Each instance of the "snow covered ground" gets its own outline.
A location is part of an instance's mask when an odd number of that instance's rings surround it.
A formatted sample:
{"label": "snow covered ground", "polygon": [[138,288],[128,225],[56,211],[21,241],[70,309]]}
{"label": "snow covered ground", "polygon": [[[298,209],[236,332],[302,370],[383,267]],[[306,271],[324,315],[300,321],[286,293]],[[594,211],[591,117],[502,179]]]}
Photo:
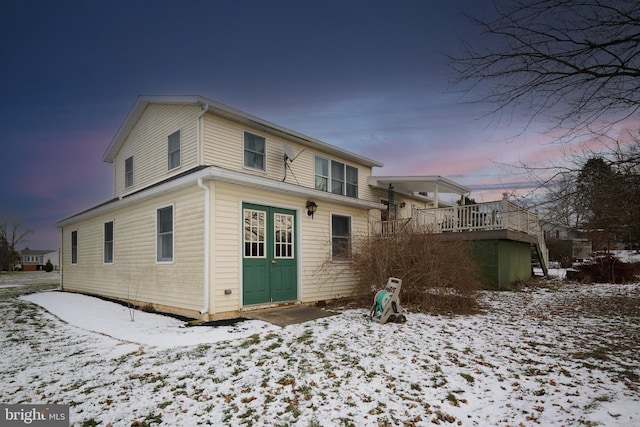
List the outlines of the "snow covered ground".
{"label": "snow covered ground", "polygon": [[491,292],[482,294],[487,313],[473,316],[437,316],[409,313],[407,323],[381,325],[367,321],[366,310],[344,310],[340,315],[282,328],[258,321],[247,321],[224,327],[186,327],[177,319],[141,312],[131,313],[126,307],[85,296],[48,291],[15,298],[0,288],[0,394],[2,403],[69,403],[73,425],[248,425],[351,426],[426,425],[501,426],[640,426],[640,285],[574,285],[553,283],[519,292]]}

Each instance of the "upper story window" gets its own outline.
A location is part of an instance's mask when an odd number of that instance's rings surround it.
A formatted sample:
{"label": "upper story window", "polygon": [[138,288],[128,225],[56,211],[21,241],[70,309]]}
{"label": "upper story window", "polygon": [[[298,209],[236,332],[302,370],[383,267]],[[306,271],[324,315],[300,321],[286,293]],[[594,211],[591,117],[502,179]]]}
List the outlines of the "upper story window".
{"label": "upper story window", "polygon": [[264,171],[266,163],[265,159],[266,155],[266,138],[248,132],[244,132],[244,166],[248,168]]}
{"label": "upper story window", "polygon": [[352,166],[346,165],[344,163],[333,160],[330,161],[321,157],[315,157],[315,189],[323,191],[329,191],[335,194],[344,195],[355,198],[358,198],[358,169]]}
{"label": "upper story window", "polygon": [[168,171],[179,167],[181,162],[181,157],[180,159],[181,151],[181,134],[179,130],[168,136]]}
{"label": "upper story window", "polygon": [[356,198],[358,197],[358,169],[352,166],[346,165],[346,196]]}
{"label": "upper story window", "polygon": [[322,191],[328,191],[329,175],[329,160],[319,157],[315,157],[315,189]]}
{"label": "upper story window", "polygon": [[331,161],[331,193],[337,194],[344,195],[345,173],[345,166],[343,163],[335,161]]}
{"label": "upper story window", "polygon": [[130,157],[125,160],[125,188],[131,187],[133,184],[133,157]]}
{"label": "upper story window", "polygon": [[114,241],[114,223],[115,222],[112,221],[104,223],[104,263],[109,264],[113,263]]}

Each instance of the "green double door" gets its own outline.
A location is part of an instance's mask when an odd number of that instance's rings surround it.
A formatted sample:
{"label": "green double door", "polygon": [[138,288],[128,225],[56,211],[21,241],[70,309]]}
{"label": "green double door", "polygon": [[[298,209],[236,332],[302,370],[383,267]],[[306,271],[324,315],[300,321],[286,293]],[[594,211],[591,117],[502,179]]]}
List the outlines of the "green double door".
{"label": "green double door", "polygon": [[243,305],[262,304],[276,302],[295,301],[297,297],[297,266],[295,240],[296,218],[296,212],[291,210],[252,204],[244,203],[242,212],[243,228]]}

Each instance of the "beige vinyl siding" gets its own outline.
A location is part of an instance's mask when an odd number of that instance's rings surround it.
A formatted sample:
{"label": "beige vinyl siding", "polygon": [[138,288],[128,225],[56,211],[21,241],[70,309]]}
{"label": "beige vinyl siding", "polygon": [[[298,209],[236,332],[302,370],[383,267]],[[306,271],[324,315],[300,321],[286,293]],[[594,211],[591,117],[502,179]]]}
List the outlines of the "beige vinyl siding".
{"label": "beige vinyl siding", "polygon": [[[63,229],[64,289],[92,294],[98,294],[114,298],[175,307],[192,311],[201,309],[203,305],[203,191],[194,185],[184,190],[143,201],[133,206],[129,206],[107,214],[71,225]],[[157,209],[166,206],[174,206],[174,261],[168,264],[157,264],[156,259],[156,221]],[[114,264],[103,264],[103,238],[104,222],[114,220]],[[78,265],[70,265],[71,250],[70,245],[70,232],[78,229]]]}
{"label": "beige vinyl siding", "polygon": [[[246,187],[216,182],[214,188],[215,197],[213,211],[216,224],[213,234],[213,265],[211,274],[215,284],[212,290],[212,303],[215,299],[215,312],[226,312],[240,309],[242,305],[242,288],[241,215],[242,203],[245,202],[296,210],[299,236],[296,242],[299,270],[298,299],[304,302],[310,302],[346,296],[350,295],[354,281],[349,262],[336,263],[331,261],[331,251],[330,224],[332,213],[352,217],[352,235],[357,239],[368,233],[368,210],[350,208],[327,202],[321,202],[313,219],[307,215],[305,207],[306,199],[291,197],[279,193],[257,192]],[[232,290],[231,294],[225,294],[224,290]]]}
{"label": "beige vinyl siding", "polygon": [[[285,178],[283,143],[287,143],[298,156],[290,164],[291,169],[287,171],[285,182],[315,189],[315,157],[319,156],[331,160],[336,160],[351,166],[358,168],[358,199],[373,200],[370,187],[367,182],[368,177],[372,175],[372,169],[346,160],[307,148],[290,140],[275,137],[265,132],[253,129],[247,127],[211,114],[207,114],[204,121],[203,132],[204,147],[203,163],[280,181]],[[247,131],[266,138],[266,172],[257,171],[243,167],[244,132]]]}
{"label": "beige vinyl siding", "polygon": [[[114,167],[115,197],[127,194],[168,178],[197,166],[197,135],[196,120],[200,111],[199,106],[150,104],[146,109],[128,136],[114,159]],[[180,167],[168,171],[168,136],[179,129],[181,133],[181,162]],[[133,186],[125,188],[125,160],[133,155]]]}
{"label": "beige vinyl siding", "polygon": [[[397,218],[408,218],[412,216],[412,208],[415,207],[419,209],[432,208],[434,203],[424,200],[423,198],[397,192],[395,192],[394,199],[398,206]],[[386,190],[369,187],[370,188],[371,200],[377,202],[388,199],[388,191]],[[373,219],[378,221],[381,219],[379,214]],[[403,202],[405,203],[405,208],[400,208]]]}
{"label": "beige vinyl siding", "polygon": [[314,216],[314,220],[305,221],[305,237],[302,243],[305,255],[303,264],[304,272],[303,278],[305,285],[304,301],[308,302],[338,298],[350,296],[356,281],[349,261],[336,262],[332,260],[331,247],[331,223],[332,215],[339,215],[351,218],[351,230],[352,242],[355,246],[359,240],[368,235],[368,221],[369,211],[349,208],[342,206],[323,203]]}

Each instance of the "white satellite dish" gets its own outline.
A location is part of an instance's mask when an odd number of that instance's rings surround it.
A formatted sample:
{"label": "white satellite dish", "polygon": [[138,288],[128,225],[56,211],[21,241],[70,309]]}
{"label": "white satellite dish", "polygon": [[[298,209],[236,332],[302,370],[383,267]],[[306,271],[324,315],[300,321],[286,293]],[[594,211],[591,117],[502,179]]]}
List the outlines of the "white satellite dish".
{"label": "white satellite dish", "polygon": [[282,146],[284,153],[284,172],[283,183],[287,178],[287,168],[289,170],[296,181],[299,184],[297,179],[291,168],[291,164],[304,150],[300,151],[297,155],[292,147],[283,141]]}
{"label": "white satellite dish", "polygon": [[297,157],[293,148],[288,144],[284,142],[283,141],[282,145],[285,157],[285,162],[288,158],[288,160],[293,161]]}

